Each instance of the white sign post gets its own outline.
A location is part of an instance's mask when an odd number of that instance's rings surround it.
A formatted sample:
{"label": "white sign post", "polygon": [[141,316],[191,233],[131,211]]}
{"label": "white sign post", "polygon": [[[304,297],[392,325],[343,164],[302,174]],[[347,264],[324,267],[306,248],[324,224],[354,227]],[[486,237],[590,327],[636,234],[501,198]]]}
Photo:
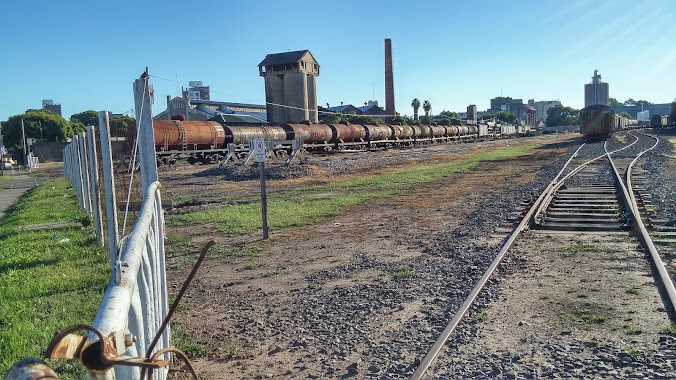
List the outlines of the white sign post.
{"label": "white sign post", "polygon": [[259,168],[261,188],[262,217],[263,235],[263,239],[268,239],[267,210],[266,190],[265,183],[265,160],[267,155],[264,138],[255,138],[252,143],[255,155],[255,161],[259,163]]}

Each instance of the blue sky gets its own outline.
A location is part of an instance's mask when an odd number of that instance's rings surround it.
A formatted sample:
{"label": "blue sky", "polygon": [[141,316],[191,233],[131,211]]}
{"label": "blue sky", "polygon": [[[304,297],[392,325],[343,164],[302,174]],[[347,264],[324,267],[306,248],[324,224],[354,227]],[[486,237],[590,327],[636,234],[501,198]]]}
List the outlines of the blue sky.
{"label": "blue sky", "polygon": [[676,0],[548,1],[325,1],[287,2],[261,0],[253,2],[236,1],[46,1],[24,0],[2,5],[0,52],[0,78],[3,88],[0,109],[0,121],[31,108],[40,108],[42,98],[61,103],[64,116],[90,109],[120,113],[133,108],[132,83],[148,65],[156,95],[154,114],[166,108],[165,95],[177,95],[177,82],[200,80],[211,87],[213,100],[260,104],[264,103],[264,79],[258,76],[257,65],[269,53],[309,49],[322,66],[317,86],[319,104],[339,105],[341,101],[358,105],[373,98],[384,106],[384,37],[393,39],[396,110],[411,116],[411,99],[430,100],[435,113],[445,110],[461,111],[470,103],[486,110],[491,98],[502,95],[525,99],[558,100],[577,109],[583,106],[583,88],[597,68],[610,87],[610,96],[622,101],[630,97],[660,103],[671,102],[676,95]]}

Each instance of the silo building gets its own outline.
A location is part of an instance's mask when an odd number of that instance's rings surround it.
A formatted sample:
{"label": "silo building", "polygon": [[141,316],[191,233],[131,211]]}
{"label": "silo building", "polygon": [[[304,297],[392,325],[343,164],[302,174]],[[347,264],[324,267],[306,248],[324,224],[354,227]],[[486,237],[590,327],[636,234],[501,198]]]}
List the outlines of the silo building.
{"label": "silo building", "polygon": [[258,66],[260,76],[265,77],[266,106],[268,123],[295,123],[308,120],[313,123],[318,123],[318,111],[316,87],[316,78],[319,74],[319,65],[309,50],[304,50],[282,53],[268,54]]}
{"label": "silo building", "polygon": [[598,73],[598,70],[595,70],[592,79],[591,83],[585,85],[585,107],[592,105],[609,105],[609,84],[601,81],[601,77]]}
{"label": "silo building", "polygon": [[473,124],[473,125],[477,124],[477,106],[475,105],[469,105],[467,108],[467,124]]}

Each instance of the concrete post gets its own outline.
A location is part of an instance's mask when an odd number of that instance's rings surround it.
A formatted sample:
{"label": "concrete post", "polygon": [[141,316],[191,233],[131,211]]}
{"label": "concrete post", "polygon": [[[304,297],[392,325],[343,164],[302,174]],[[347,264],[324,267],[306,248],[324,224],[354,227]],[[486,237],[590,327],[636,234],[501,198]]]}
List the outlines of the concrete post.
{"label": "concrete post", "polygon": [[136,114],[138,148],[139,156],[141,180],[143,192],[143,196],[145,196],[145,190],[153,183],[158,181],[157,166],[155,152],[152,111],[153,89],[149,82],[149,77],[147,69],[134,83],[135,112]]}
{"label": "concrete post", "polygon": [[78,137],[78,141],[80,150],[80,167],[82,182],[83,196],[83,200],[85,211],[87,215],[91,215],[92,211],[91,206],[91,200],[89,183],[89,171],[87,167],[87,152],[85,139],[86,139],[84,132],[80,132]]}
{"label": "concrete post", "polygon": [[104,182],[104,194],[106,202],[108,240],[111,264],[114,272],[115,265],[117,258],[117,247],[119,242],[115,188],[112,159],[110,138],[109,119],[108,111],[101,111],[99,114],[99,130],[101,141],[101,151]]}
{"label": "concrete post", "polygon": [[98,174],[98,163],[96,149],[96,139],[94,127],[90,125],[87,128],[88,132],[87,137],[89,160],[90,176],[90,180],[92,195],[92,208],[94,217],[95,231],[100,245],[104,247],[104,240],[100,201],[100,192],[98,184],[99,177]]}

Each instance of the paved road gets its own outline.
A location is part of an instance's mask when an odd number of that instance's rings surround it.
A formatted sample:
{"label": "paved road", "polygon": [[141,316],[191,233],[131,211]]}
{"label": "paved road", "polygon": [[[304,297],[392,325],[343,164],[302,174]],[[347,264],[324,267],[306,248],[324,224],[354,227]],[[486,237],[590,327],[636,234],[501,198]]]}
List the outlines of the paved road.
{"label": "paved road", "polygon": [[4,215],[6,211],[27,191],[37,185],[36,179],[28,175],[24,175],[10,175],[13,180],[11,184],[3,186],[4,190],[0,192],[0,220]]}

